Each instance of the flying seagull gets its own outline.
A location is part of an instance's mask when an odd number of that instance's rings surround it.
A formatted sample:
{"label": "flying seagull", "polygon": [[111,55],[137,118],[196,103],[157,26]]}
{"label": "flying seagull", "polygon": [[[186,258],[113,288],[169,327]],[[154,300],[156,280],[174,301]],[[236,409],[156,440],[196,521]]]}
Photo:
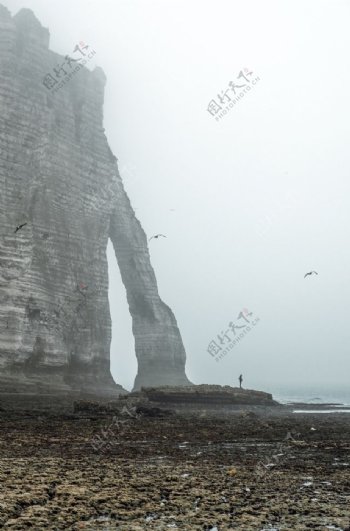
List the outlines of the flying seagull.
{"label": "flying seagull", "polygon": [[157,239],[157,238],[161,237],[165,237],[166,239],[166,236],[162,234],[157,234],[153,236],[149,239],[149,241],[153,238]]}
{"label": "flying seagull", "polygon": [[23,223],[16,227],[15,231],[13,232],[16,233],[23,227],[29,223],[26,222],[24,223]]}
{"label": "flying seagull", "polygon": [[306,273],[304,276],[304,278],[309,275],[313,275],[314,274],[318,275],[319,274],[315,271],[313,271]]}

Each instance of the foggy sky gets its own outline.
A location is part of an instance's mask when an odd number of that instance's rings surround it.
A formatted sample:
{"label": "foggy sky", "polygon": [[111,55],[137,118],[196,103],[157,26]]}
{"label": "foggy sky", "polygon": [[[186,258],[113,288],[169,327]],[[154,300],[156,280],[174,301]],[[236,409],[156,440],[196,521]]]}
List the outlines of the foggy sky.
{"label": "foggy sky", "polygon": [[[101,65],[107,77],[104,111],[106,134],[112,150],[118,158],[121,175],[135,211],[148,237],[161,231],[167,238],[150,241],[151,261],[156,273],[160,295],[175,313],[187,354],[187,376],[195,383],[236,384],[241,372],[247,387],[268,390],[279,384],[349,383],[350,217],[349,83],[350,5],[349,1],[296,1],[102,0],[94,1],[0,0],[14,14],[22,7],[30,7],[51,34],[50,49],[65,55],[82,39],[96,50],[96,57],[89,65]],[[111,365],[114,379],[130,390],[136,373],[136,359],[125,292],[111,247],[109,251],[110,298],[113,327]],[[242,308],[247,308],[261,320],[218,364],[207,352],[208,343],[235,321]],[[261,79],[219,122],[206,110],[209,102],[225,89],[244,67]],[[317,270],[319,275],[303,279],[306,271]]]}

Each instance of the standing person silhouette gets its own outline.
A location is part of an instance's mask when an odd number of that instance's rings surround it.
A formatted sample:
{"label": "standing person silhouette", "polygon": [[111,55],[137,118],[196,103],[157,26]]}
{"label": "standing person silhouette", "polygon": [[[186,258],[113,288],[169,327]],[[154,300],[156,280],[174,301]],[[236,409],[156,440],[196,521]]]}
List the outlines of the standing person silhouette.
{"label": "standing person silhouette", "polygon": [[242,388],[242,384],[243,378],[242,374],[240,374],[239,379],[240,388]]}

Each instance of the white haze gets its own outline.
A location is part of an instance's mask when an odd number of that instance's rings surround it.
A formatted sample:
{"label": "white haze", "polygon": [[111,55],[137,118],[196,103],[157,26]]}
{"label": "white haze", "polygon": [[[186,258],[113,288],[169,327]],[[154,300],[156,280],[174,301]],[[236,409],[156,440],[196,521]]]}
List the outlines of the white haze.
{"label": "white haze", "polygon": [[[237,384],[237,376],[243,372],[246,387],[268,389],[276,385],[307,384],[337,384],[345,386],[349,380],[350,251],[349,246],[350,214],[349,84],[350,2],[329,0],[291,1],[183,0],[73,0],[0,0],[14,15],[22,6],[31,8],[44,26],[51,30],[51,49],[67,55],[78,41],[83,40],[96,50],[94,64],[103,67],[107,77],[104,114],[107,139],[117,158],[133,206],[148,236],[160,232],[168,237],[150,241],[151,260],[157,276],[160,295],[176,315],[187,354],[187,374],[194,383]],[[110,297],[113,326],[111,365],[114,379],[130,390],[136,373],[136,359],[125,293],[112,251],[109,247]],[[208,343],[229,326],[244,306],[261,318],[259,324],[218,364],[207,352]],[[219,123],[206,111],[208,103],[246,66],[261,80]],[[316,270],[320,275],[304,278],[305,271]]]}

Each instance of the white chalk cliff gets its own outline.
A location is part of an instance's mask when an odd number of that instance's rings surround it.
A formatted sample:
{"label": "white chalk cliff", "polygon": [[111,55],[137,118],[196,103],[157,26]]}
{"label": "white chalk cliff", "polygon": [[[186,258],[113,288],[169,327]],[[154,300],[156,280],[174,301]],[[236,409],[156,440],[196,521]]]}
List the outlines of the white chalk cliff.
{"label": "white chalk cliff", "polygon": [[56,74],[59,65],[66,63],[65,70],[76,68],[76,64],[69,65],[66,58],[49,50],[49,33],[28,9],[23,9],[13,17],[5,7],[0,6],[0,343],[0,392],[79,390],[99,393],[122,388],[114,383],[110,371],[111,322],[108,299],[108,275],[106,249],[109,237],[113,244],[126,292],[132,320],[138,366],[135,386],[189,385],[185,372],[186,355],[174,315],[170,309],[159,297],[155,275],[151,265],[146,236],[131,206],[118,171],[117,159],[110,150],[103,128],[104,72],[97,67],[93,72],[82,66],[61,88],[42,83],[49,73],[55,81],[65,78],[63,72]]}

